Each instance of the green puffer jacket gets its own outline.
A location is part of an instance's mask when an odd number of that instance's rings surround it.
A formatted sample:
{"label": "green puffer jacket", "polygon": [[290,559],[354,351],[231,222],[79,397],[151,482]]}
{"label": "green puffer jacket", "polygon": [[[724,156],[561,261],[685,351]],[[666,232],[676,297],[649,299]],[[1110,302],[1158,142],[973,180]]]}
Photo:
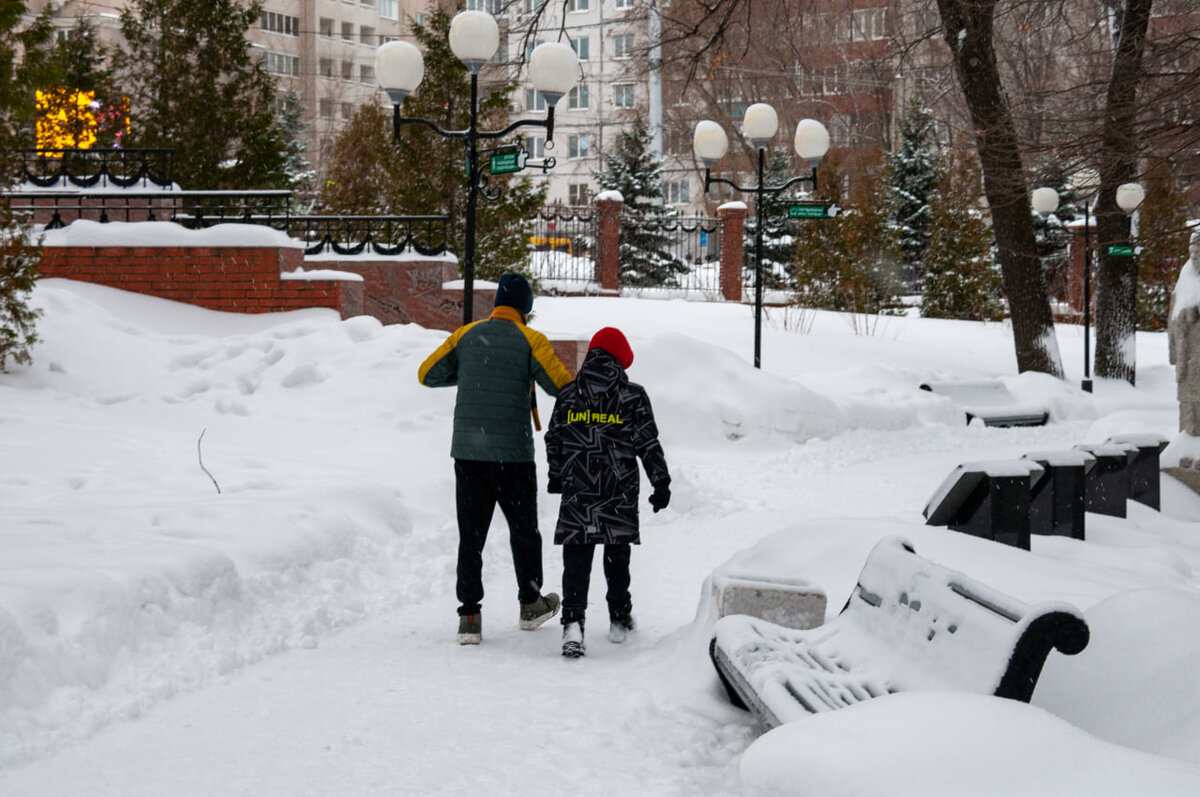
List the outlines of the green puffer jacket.
{"label": "green puffer jacket", "polygon": [[457,386],[451,456],[456,459],[498,462],[531,462],[535,460],[531,420],[531,388],[534,381],[553,397],[572,379],[544,335],[526,326],[519,311],[503,305],[496,308],[488,319],[460,327],[419,367],[418,378],[422,385],[433,387]]}

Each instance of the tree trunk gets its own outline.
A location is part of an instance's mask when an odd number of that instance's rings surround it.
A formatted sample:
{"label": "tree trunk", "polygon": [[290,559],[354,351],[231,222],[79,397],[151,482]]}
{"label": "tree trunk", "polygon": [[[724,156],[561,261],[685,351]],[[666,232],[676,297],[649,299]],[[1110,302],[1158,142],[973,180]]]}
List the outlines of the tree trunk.
{"label": "tree trunk", "polygon": [[1005,96],[993,46],[993,22],[996,0],[938,0],[944,37],[953,54],[956,72],[971,118],[984,178],[984,191],[989,204],[1002,274],[1002,283],[1011,314],[1018,370],[1048,373],[1061,378],[1063,374],[1045,281],[1037,254],[1032,217],[1014,122]]}
{"label": "tree trunk", "polygon": [[1135,381],[1136,359],[1135,335],[1136,329],[1137,257],[1113,257],[1106,253],[1110,244],[1130,242],[1131,223],[1129,218],[1115,203],[1117,185],[1136,179],[1137,173],[1138,141],[1136,95],[1144,78],[1142,65],[1153,0],[1128,0],[1119,14],[1117,44],[1107,93],[1099,166],[1101,185],[1097,206],[1099,261],[1097,281],[1095,373],[1097,377]]}

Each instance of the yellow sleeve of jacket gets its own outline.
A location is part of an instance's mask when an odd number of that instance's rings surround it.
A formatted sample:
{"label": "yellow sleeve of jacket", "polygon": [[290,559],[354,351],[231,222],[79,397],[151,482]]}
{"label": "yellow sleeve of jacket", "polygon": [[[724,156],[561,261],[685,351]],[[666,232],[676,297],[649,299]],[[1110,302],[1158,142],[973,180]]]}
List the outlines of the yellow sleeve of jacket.
{"label": "yellow sleeve of jacket", "polygon": [[430,355],[421,365],[418,370],[418,379],[421,384],[430,387],[443,387],[457,385],[458,375],[458,369],[457,346],[464,334],[472,327],[481,322],[477,321],[459,328]]}
{"label": "yellow sleeve of jacket", "polygon": [[538,384],[551,396],[557,396],[560,389],[572,381],[572,376],[563,363],[559,360],[547,338],[541,333],[526,326],[521,328],[530,346],[535,365],[534,372],[534,377]]}

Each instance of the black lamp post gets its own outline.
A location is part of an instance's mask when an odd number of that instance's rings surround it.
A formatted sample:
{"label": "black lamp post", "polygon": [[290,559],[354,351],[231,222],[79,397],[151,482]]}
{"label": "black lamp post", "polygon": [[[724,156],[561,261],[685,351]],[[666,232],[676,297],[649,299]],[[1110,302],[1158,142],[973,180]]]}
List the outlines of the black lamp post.
{"label": "black lamp post", "polygon": [[552,141],[555,103],[579,81],[578,57],[569,45],[561,43],[544,43],[534,49],[529,60],[529,73],[534,86],[546,99],[547,115],[544,120],[519,120],[498,131],[482,131],[478,129],[478,75],[482,66],[492,59],[499,46],[499,29],[494,17],[482,11],[463,11],[456,15],[450,24],[449,41],[451,51],[470,71],[470,106],[468,127],[463,130],[447,130],[426,119],[401,117],[400,107],[407,96],[417,88],[424,76],[424,63],[420,50],[410,42],[395,41],[379,46],[375,59],[375,70],[380,86],[388,93],[393,105],[393,134],[396,141],[403,125],[421,125],[446,138],[464,140],[467,159],[467,195],[462,266],[464,281],[463,324],[473,321],[476,214],[479,193],[490,199],[498,198],[498,193],[490,194],[482,188],[486,182],[479,163],[479,141],[501,139],[522,127],[545,127],[548,144]]}
{"label": "black lamp post", "polygon": [[817,120],[805,119],[798,123],[793,143],[797,152],[811,167],[811,175],[796,177],[778,186],[765,185],[765,150],[778,129],[778,116],[772,107],[764,103],[757,103],[747,107],[743,121],[743,132],[758,150],[757,186],[740,186],[728,179],[711,177],[711,166],[728,151],[728,136],[718,123],[708,120],[701,121],[696,125],[693,142],[695,152],[705,165],[705,193],[714,184],[724,184],[741,193],[754,193],[756,206],[754,367],[761,368],[761,339],[763,294],[762,261],[763,237],[763,195],[782,192],[801,183],[810,183],[813,191],[817,190],[817,166],[828,151],[830,139],[827,129]]}

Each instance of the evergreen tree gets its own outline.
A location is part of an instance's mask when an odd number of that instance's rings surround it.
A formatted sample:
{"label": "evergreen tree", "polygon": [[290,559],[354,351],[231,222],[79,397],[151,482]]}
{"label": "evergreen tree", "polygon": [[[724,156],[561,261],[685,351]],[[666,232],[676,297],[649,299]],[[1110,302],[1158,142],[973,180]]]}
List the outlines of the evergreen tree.
{"label": "evergreen tree", "polygon": [[[44,13],[27,25],[22,25],[24,3],[17,0],[0,0],[0,185],[9,186],[17,179],[19,169],[15,151],[33,146],[34,90],[39,85],[53,85],[57,76],[49,45],[51,32],[48,18]],[[0,199],[0,371],[6,370],[9,359],[18,364],[28,364],[31,360],[31,348],[37,341],[35,323],[40,311],[29,307],[28,298],[36,282],[41,249],[30,244],[30,224],[15,213],[6,199]]]}
{"label": "evergreen tree", "polygon": [[287,179],[287,187],[303,194],[310,192],[313,186],[316,172],[311,167],[306,155],[308,143],[302,139],[307,126],[303,119],[304,111],[298,92],[292,90],[287,93],[278,112],[278,124],[284,137],[286,158],[284,168]]}
{"label": "evergreen tree", "polygon": [[[464,249],[466,192],[465,151],[463,141],[444,138],[421,126],[402,126],[399,143],[392,143],[391,109],[369,104],[360,108],[334,143],[327,163],[321,201],[329,212],[376,214],[444,214],[448,217],[450,250],[461,253]],[[488,189],[501,189],[498,201],[478,200],[476,230],[476,277],[493,281],[507,271],[528,271],[528,222],[545,203],[545,186],[514,175],[488,176]],[[416,92],[404,101],[403,115],[434,121],[444,129],[464,129],[469,125],[470,75],[448,46],[450,15],[441,7],[430,7],[425,24],[415,27],[415,36],[424,56],[425,75]],[[513,85],[488,86],[480,82],[479,127],[486,130],[500,129],[508,124],[508,101]],[[480,160],[486,171],[487,155]]]}
{"label": "evergreen tree", "polygon": [[624,201],[620,230],[619,273],[621,283],[636,286],[668,286],[674,284],[676,277],[687,272],[688,266],[669,252],[671,240],[660,229],[657,223],[673,214],[664,211],[661,162],[651,150],[651,131],[640,115],[631,128],[618,134],[615,153],[604,156],[604,170],[594,175],[601,189],[619,191]]}
{"label": "evergreen tree", "polygon": [[[1059,206],[1055,212],[1045,217],[1031,210],[1034,226],[1038,255],[1042,263],[1044,277],[1051,297],[1065,301],[1067,297],[1070,264],[1069,249],[1071,235],[1065,224],[1084,217],[1084,200],[1078,193],[1063,170],[1060,161],[1056,158],[1040,162],[1035,168],[1035,187],[1051,187],[1059,194]],[[1092,217],[1091,221],[1093,232],[1096,222]]]}
{"label": "evergreen tree", "polygon": [[[795,248],[794,222],[787,222],[787,207],[802,197],[802,191],[798,188],[786,192],[764,193],[763,200],[764,235],[763,240],[763,284],[765,288],[783,288],[791,283],[791,269]],[[792,166],[790,156],[782,149],[773,150],[764,170],[764,184],[769,187],[783,185],[797,175]],[[756,215],[748,215],[744,228],[743,259],[745,278],[752,281],[755,267],[756,233]]]}
{"label": "evergreen tree", "polygon": [[1169,316],[1172,293],[1182,266],[1188,255],[1189,233],[1188,224],[1189,210],[1185,196],[1169,165],[1160,160],[1141,180],[1146,189],[1146,197],[1139,211],[1139,226],[1136,243],[1144,247],[1138,258],[1137,328],[1142,330],[1159,331],[1166,329]]}
{"label": "evergreen tree", "polygon": [[862,157],[848,169],[837,155],[832,155],[822,164],[820,176],[825,196],[844,208],[836,218],[806,220],[798,226],[796,257],[793,268],[796,284],[796,303],[803,306],[849,312],[858,316],[894,313],[900,308],[898,293],[899,244],[895,229],[887,221],[892,211],[887,192],[879,190],[884,170],[879,160]]}
{"label": "evergreen tree", "polygon": [[986,215],[980,208],[979,173],[972,165],[960,160],[951,165],[931,199],[930,225],[921,313],[924,317],[976,320],[998,320],[1004,316],[999,298],[1000,276],[993,255],[993,239]]}
{"label": "evergreen tree", "polygon": [[929,243],[930,199],[941,178],[941,160],[937,147],[934,113],[915,99],[908,106],[901,126],[899,147],[887,157],[890,168],[889,182],[893,193],[893,210],[891,222],[898,230],[903,263],[901,278],[910,290],[919,286],[924,272],[924,261]]}
{"label": "evergreen tree", "polygon": [[275,81],[264,69],[247,42],[246,31],[260,19],[260,3],[246,5],[238,0],[132,0],[121,14],[121,27],[128,49],[116,59],[125,94],[131,98],[131,147],[174,148],[175,181],[187,189],[286,188],[287,142],[275,116]]}

